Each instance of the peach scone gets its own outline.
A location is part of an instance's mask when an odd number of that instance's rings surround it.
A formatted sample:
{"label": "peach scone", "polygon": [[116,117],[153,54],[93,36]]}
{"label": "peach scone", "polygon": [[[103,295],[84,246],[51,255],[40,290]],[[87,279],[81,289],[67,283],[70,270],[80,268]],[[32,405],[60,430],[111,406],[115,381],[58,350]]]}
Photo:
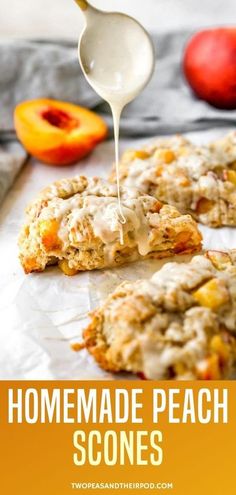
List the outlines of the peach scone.
{"label": "peach scone", "polygon": [[126,221],[123,225],[120,220],[117,208],[117,186],[97,178],[89,179],[80,175],[72,179],[64,179],[53,184],[43,191],[36,200],[28,208],[27,213],[28,219],[20,235],[19,243],[21,263],[26,273],[37,271],[43,271],[47,265],[57,264],[66,275],[73,275],[79,271],[118,266],[124,263],[147,258],[162,258],[175,254],[190,253],[201,250],[201,235],[194,220],[188,215],[182,215],[172,206],[164,205],[154,198],[134,189],[121,188],[122,211]]}
{"label": "peach scone", "polygon": [[[124,153],[120,165],[120,176],[123,186],[135,187],[165,203],[175,206],[180,212],[191,214],[194,218],[202,223],[213,227],[226,226],[236,226],[236,132],[232,132],[222,139],[207,146],[196,146],[181,136],[177,136],[167,139],[158,139],[150,145],[136,151],[130,150]],[[111,181],[115,181],[115,173],[112,173]]]}
{"label": "peach scone", "polygon": [[91,314],[92,321],[84,333],[85,346],[103,369],[114,372],[125,371],[134,373],[149,379],[223,379],[231,376],[234,368],[236,356],[235,338],[236,334],[236,250],[226,253],[212,251],[200,256],[196,256],[188,263],[168,263],[149,280],[144,280],[133,283],[124,282],[111,294],[100,308]]}

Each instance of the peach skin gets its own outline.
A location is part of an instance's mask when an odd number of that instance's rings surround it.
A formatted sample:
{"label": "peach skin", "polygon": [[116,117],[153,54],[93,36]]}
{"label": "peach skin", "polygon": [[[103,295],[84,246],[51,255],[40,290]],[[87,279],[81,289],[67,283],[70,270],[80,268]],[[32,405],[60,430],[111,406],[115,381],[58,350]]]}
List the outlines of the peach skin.
{"label": "peach skin", "polygon": [[16,132],[19,139],[27,151],[42,162],[53,165],[68,165],[74,163],[87,155],[100,142],[106,138],[107,134],[107,127],[105,123],[101,118],[91,111],[82,107],[70,103],[47,99],[35,99],[37,100],[26,101],[21,103],[16,106],[14,114],[14,119]]}

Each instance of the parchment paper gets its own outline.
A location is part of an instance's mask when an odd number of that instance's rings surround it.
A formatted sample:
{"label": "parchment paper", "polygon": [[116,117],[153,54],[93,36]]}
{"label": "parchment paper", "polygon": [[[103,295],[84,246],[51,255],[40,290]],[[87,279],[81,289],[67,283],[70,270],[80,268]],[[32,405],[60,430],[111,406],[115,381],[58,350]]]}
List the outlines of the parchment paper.
{"label": "parchment paper", "polygon": [[[134,280],[152,275],[166,260],[161,262],[151,261],[135,263],[117,269],[84,273],[69,278],[65,276],[55,267],[48,269],[44,273],[25,276],[19,264],[17,256],[17,239],[20,227],[24,220],[24,209],[28,202],[33,199],[39,190],[53,181],[65,177],[71,177],[76,174],[95,175],[106,177],[114,157],[113,142],[109,141],[99,146],[92,155],[79,164],[71,167],[50,167],[31,161],[26,165],[0,210],[0,379],[25,379],[29,380],[76,379],[108,379],[131,378],[126,375],[114,376],[100,370],[90,355],[84,350],[77,353],[71,350],[70,343],[81,341],[81,333],[88,321],[87,313],[93,309],[123,280]],[[204,248],[212,248],[219,249],[236,248],[236,229],[224,228],[217,230],[201,227],[204,237]],[[195,142],[202,143],[224,134],[228,128],[189,134]],[[144,140],[128,141],[122,140],[121,149],[140,146]]]}

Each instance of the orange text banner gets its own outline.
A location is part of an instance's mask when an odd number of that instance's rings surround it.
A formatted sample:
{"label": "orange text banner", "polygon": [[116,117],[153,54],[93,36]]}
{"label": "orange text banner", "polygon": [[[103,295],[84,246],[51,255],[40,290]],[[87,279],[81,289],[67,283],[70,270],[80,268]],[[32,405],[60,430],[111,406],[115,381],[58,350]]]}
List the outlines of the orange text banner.
{"label": "orange text banner", "polygon": [[0,391],[1,465],[0,490],[3,495],[53,495],[111,493],[131,494],[138,493],[167,493],[175,495],[235,495],[236,388],[236,382],[150,382],[144,381],[90,382],[12,382],[1,382]]}

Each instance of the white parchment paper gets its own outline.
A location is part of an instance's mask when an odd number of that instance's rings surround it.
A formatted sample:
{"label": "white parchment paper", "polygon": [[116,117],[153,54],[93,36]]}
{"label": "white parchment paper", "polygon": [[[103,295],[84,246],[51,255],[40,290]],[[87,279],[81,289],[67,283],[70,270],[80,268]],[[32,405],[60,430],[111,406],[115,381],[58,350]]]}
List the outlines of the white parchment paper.
{"label": "white parchment paper", "polygon": [[[77,353],[71,350],[70,343],[81,341],[81,334],[88,321],[88,312],[94,309],[122,280],[133,280],[150,276],[167,261],[151,261],[135,263],[117,269],[78,274],[73,277],[66,277],[55,267],[50,268],[43,273],[25,276],[19,264],[17,249],[17,239],[20,227],[24,221],[24,209],[28,202],[34,198],[38,191],[50,183],[63,177],[71,177],[76,174],[95,175],[106,177],[114,157],[113,142],[106,142],[99,146],[91,156],[73,167],[49,167],[33,161],[27,164],[0,210],[0,379],[25,379],[29,380],[76,379],[118,379],[122,375],[114,376],[99,369],[91,356],[84,350]],[[204,249],[219,249],[236,248],[236,229],[231,228],[213,229],[201,227],[204,237]],[[189,135],[196,143],[202,143],[224,134],[229,129],[219,129]],[[144,140],[130,141],[124,140],[121,144],[121,149],[140,146]],[[180,262],[182,257],[176,257]]]}

